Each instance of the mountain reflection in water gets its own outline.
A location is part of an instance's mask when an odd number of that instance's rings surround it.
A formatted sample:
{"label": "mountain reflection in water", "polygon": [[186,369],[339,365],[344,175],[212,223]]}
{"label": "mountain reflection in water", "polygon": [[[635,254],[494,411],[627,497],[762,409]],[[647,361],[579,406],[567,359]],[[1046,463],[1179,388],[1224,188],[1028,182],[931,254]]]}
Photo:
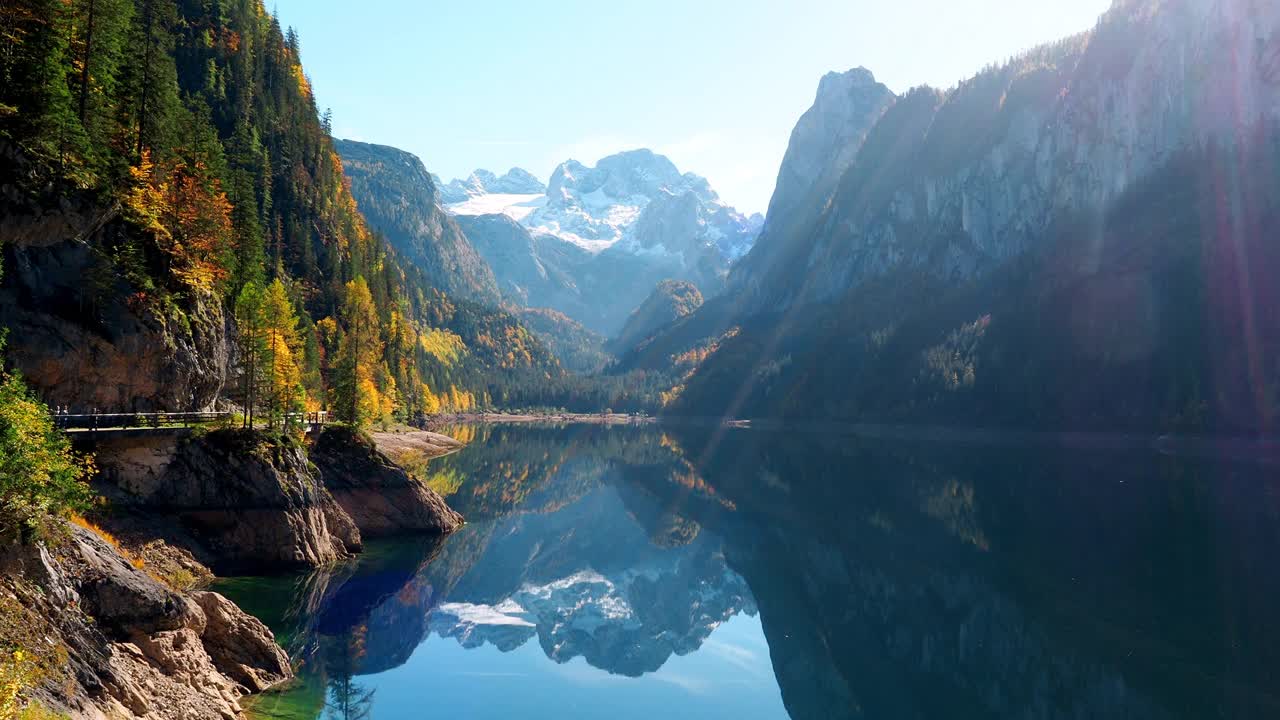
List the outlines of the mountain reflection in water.
{"label": "mountain reflection in water", "polygon": [[749,430],[500,426],[458,428],[472,442],[463,452],[431,462],[426,477],[469,522],[451,538],[375,544],[356,562],[300,578],[230,580],[221,588],[271,625],[302,666],[300,683],[257,704],[266,717],[417,718],[427,709],[469,717],[627,717],[958,718],[1184,718],[1280,716],[1280,574],[1273,568],[1280,546],[1280,494],[1270,479],[1275,467],[1111,449],[1106,452],[863,439],[832,433],[780,434]]}

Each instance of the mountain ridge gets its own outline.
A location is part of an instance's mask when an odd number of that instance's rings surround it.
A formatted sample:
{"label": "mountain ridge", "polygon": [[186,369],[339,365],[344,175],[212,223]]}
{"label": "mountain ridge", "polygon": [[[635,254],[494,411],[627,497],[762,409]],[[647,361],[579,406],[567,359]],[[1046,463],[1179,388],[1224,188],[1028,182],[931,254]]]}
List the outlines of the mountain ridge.
{"label": "mountain ridge", "polygon": [[492,271],[470,244],[454,220],[441,206],[441,193],[419,158],[413,154],[388,146],[335,138],[335,149],[342,158],[344,172],[358,201],[359,208],[369,222],[378,229],[405,258],[419,266],[434,286],[450,295],[496,304],[499,299],[497,282]]}
{"label": "mountain ridge", "polygon": [[465,179],[456,178],[445,184],[438,175],[432,174],[433,181],[440,188],[441,198],[444,203],[460,203],[478,195],[491,194],[540,194],[546,192],[546,185],[530,172],[520,167],[513,167],[500,177],[488,169],[477,168]]}
{"label": "mountain ridge", "polygon": [[[680,336],[692,328],[741,329],[696,371],[670,412],[886,422],[958,423],[1100,430],[1255,432],[1274,426],[1278,410],[1265,389],[1277,381],[1272,358],[1280,356],[1280,327],[1264,309],[1277,300],[1267,277],[1280,267],[1263,230],[1277,216],[1275,175],[1266,171],[1280,144],[1280,88],[1272,65],[1280,47],[1280,7],[1250,0],[1117,2],[1092,31],[1041,46],[943,91],[920,87],[895,99],[864,137],[828,199],[812,192],[806,212],[781,232],[767,231],[731,277],[726,298],[677,323],[652,345],[651,359],[673,356],[699,340]],[[1253,361],[1229,349],[1249,346]]]}

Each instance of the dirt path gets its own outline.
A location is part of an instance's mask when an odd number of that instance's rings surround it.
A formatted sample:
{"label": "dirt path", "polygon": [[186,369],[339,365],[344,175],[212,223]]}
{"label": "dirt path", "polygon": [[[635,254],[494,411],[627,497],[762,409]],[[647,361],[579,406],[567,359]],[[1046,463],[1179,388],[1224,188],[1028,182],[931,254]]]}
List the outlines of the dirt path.
{"label": "dirt path", "polygon": [[423,460],[449,454],[464,447],[464,443],[448,436],[433,432],[416,430],[400,432],[375,432],[370,434],[379,450],[393,459],[399,459],[407,453],[421,453]]}

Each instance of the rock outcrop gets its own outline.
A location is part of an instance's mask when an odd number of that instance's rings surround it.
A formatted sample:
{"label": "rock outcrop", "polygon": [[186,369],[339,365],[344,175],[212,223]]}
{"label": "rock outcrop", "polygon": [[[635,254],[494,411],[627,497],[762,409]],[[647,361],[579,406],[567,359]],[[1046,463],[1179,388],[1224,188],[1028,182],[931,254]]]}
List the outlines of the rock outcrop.
{"label": "rock outcrop", "polygon": [[326,489],[350,518],[363,536],[370,537],[407,533],[443,534],[452,532],[462,525],[463,518],[450,508],[438,494],[417,480],[379,451],[371,440],[345,427],[329,426],[316,439],[311,455]]}
{"label": "rock outcrop", "polygon": [[153,446],[144,452],[131,447],[131,439],[109,442],[97,448],[106,493],[119,507],[172,517],[186,536],[174,544],[190,546],[197,558],[219,572],[319,566],[345,557],[361,548],[360,533],[315,473],[302,443],[253,431],[226,429],[179,441],[166,459],[152,441],[140,440]]}
{"label": "rock outcrop", "polygon": [[215,593],[179,594],[144,573],[95,533],[78,527],[69,527],[69,537],[51,550],[40,546],[10,546],[0,550],[4,573],[0,580],[0,596],[25,608],[24,619],[39,625],[33,628],[42,638],[28,649],[38,658],[65,658],[60,667],[51,668],[34,695],[44,706],[77,719],[218,720],[241,717],[240,697],[262,691],[293,676],[287,657],[264,625]]}
{"label": "rock outcrop", "polygon": [[731,281],[739,285],[750,282],[754,268],[767,265],[772,252],[779,246],[790,242],[800,223],[820,212],[833,193],[842,175],[852,164],[868,133],[895,99],[895,95],[865,68],[856,68],[843,73],[828,73],[820,81],[814,103],[801,117],[794,128],[780,168],[761,236],[768,239],[732,270]]}

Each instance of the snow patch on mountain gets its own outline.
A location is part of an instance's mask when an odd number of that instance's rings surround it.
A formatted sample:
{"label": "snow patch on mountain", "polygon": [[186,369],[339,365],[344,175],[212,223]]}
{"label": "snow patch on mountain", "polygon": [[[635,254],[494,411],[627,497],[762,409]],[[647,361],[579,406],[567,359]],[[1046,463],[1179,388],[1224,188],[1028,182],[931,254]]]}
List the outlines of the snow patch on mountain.
{"label": "snow patch on mountain", "polygon": [[454,215],[473,216],[495,214],[502,214],[520,222],[533,211],[545,205],[546,197],[543,193],[523,194],[494,193],[475,195],[463,201],[448,205],[447,209]]}
{"label": "snow patch on mountain", "polygon": [[[455,180],[442,188],[442,195],[454,215],[506,214],[529,229],[532,234],[554,236],[595,253],[616,245],[635,253],[681,258],[691,265],[707,250],[718,254],[722,262],[732,262],[749,250],[764,220],[757,215],[746,217],[721,201],[706,179],[692,173],[681,173],[667,157],[642,148],[602,158],[593,168],[571,159],[558,166],[539,197],[508,193],[514,184],[528,187],[527,178],[512,178],[518,168],[499,179],[486,171],[478,171],[466,180]],[[646,216],[653,216],[644,230]]]}
{"label": "snow patch on mountain", "polygon": [[462,203],[479,196],[494,194],[501,195],[542,195],[547,187],[531,173],[519,167],[508,170],[506,174],[499,176],[485,169],[476,169],[467,179],[455,179],[444,185],[436,176],[436,184],[440,187],[441,197],[444,203],[449,204]]}

